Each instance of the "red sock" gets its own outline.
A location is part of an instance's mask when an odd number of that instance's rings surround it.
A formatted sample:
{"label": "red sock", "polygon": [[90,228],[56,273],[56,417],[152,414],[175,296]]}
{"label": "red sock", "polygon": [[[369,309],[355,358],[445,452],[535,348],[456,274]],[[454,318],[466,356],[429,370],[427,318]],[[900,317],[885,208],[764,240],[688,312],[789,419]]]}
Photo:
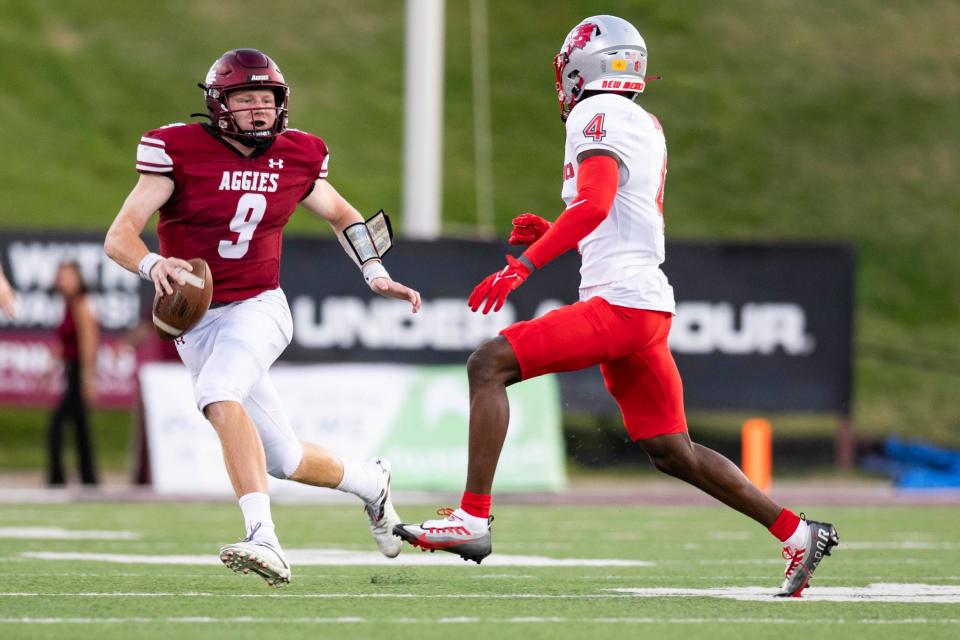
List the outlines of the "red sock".
{"label": "red sock", "polygon": [[461,503],[461,509],[472,516],[480,518],[489,518],[491,503],[491,494],[478,494],[464,491]]}
{"label": "red sock", "polygon": [[800,518],[794,513],[784,507],[773,524],[769,527],[769,531],[782,542],[785,542],[796,530],[800,522]]}

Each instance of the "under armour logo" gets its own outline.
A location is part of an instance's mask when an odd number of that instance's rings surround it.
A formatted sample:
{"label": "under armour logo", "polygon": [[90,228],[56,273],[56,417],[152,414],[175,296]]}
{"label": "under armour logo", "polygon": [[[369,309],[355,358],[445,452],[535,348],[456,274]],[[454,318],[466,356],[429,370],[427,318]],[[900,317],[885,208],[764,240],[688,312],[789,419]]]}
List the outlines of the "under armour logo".
{"label": "under armour logo", "polygon": [[283,159],[279,159],[275,160],[270,158],[268,161],[269,168],[274,169],[274,168],[279,169],[283,169],[283,165],[284,163]]}
{"label": "under armour logo", "polygon": [[176,338],[175,338],[174,342],[177,344],[181,345],[185,345],[185,339],[181,336]]}

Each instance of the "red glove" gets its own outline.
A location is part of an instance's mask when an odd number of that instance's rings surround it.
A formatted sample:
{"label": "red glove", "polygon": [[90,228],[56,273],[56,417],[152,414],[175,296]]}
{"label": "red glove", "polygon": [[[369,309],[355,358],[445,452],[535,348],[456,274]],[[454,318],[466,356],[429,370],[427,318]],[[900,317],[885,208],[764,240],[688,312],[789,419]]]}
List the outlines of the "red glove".
{"label": "red glove", "polygon": [[513,228],[509,238],[509,244],[514,245],[530,245],[538,239],[551,228],[551,223],[545,219],[532,213],[523,213],[512,220]]}
{"label": "red glove", "polygon": [[482,303],[486,301],[482,313],[487,314],[492,308],[495,312],[501,309],[509,293],[521,285],[531,272],[530,268],[514,257],[506,255],[507,265],[503,269],[488,276],[479,284],[475,287],[468,300],[468,305],[475,313]]}

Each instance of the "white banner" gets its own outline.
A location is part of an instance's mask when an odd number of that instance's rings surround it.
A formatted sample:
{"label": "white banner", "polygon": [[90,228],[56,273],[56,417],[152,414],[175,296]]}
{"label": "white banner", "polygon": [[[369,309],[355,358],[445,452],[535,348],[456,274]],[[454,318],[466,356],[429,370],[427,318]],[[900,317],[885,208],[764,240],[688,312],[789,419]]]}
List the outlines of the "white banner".
{"label": "white banner", "polygon": [[[469,398],[465,369],[461,366],[426,366],[371,364],[346,364],[342,365],[277,365],[269,371],[293,426],[301,440],[318,443],[343,458],[362,459],[382,455],[392,462],[395,488],[401,490],[461,491],[466,474]],[[178,364],[149,364],[140,372],[154,490],[161,494],[232,495],[216,434],[196,407],[188,371]],[[511,421],[495,485],[497,491],[558,490],[566,486],[558,389],[551,375],[510,387]],[[306,496],[323,490],[271,478],[271,493]]]}

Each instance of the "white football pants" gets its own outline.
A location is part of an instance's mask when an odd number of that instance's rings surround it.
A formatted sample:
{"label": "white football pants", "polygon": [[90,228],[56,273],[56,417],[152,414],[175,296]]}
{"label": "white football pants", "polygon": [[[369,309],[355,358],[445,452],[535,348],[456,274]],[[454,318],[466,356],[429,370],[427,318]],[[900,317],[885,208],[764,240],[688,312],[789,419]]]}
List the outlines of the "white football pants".
{"label": "white football pants", "polygon": [[270,367],[292,340],[292,317],[283,291],[278,288],[239,302],[208,310],[198,325],[177,340],[177,348],[181,358],[191,373],[197,405],[201,412],[209,404],[219,401],[233,401],[241,403],[256,426],[264,447],[268,474],[280,478],[288,478],[300,464],[303,453],[302,446],[290,424],[268,373]]}

